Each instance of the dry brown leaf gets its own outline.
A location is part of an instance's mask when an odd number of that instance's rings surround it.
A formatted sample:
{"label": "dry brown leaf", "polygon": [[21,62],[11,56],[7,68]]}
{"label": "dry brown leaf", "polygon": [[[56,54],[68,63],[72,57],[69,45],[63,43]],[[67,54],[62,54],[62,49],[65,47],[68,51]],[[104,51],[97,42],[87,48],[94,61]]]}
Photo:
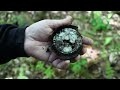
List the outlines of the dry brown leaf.
{"label": "dry brown leaf", "polygon": [[100,52],[99,50],[95,49],[94,50],[91,46],[87,46],[87,51],[83,56],[82,54],[82,58],[87,58],[88,63],[96,61],[99,56]]}

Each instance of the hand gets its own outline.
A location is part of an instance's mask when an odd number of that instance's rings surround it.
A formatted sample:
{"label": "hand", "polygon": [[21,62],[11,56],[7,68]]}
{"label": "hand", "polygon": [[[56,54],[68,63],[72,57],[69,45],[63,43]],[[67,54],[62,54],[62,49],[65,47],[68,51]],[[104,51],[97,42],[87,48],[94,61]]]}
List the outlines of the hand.
{"label": "hand", "polygon": [[[49,46],[51,45],[51,43],[49,39],[49,36],[52,35],[52,34],[56,28],[57,28],[64,25],[71,25],[72,23],[72,18],[73,17],[69,16],[64,19],[58,20],[48,20],[48,19],[37,22],[33,24],[26,28],[25,35],[25,40],[24,47],[25,51],[28,55],[36,58],[37,59],[45,61],[50,63],[54,66],[60,69],[66,69],[69,65],[70,61],[69,60],[65,61],[59,59],[59,55],[58,57],[53,51],[47,51]],[[83,38],[83,43],[86,45],[92,45],[92,40],[88,38],[84,37]],[[81,56],[82,55],[86,52],[86,50],[84,47],[81,52]],[[80,55],[74,59],[76,60],[75,61],[80,59]]]}

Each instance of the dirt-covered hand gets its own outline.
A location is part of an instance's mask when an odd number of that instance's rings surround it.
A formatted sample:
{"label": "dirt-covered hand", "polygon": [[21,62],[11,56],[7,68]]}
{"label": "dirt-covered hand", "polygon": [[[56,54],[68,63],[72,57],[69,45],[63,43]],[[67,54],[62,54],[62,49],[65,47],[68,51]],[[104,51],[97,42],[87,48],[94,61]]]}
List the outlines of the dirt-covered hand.
{"label": "dirt-covered hand", "polygon": [[[51,64],[57,68],[62,69],[66,69],[68,66],[70,62],[69,60],[65,61],[59,59],[59,55],[58,57],[53,51],[48,51],[48,48],[51,44],[49,36],[53,34],[54,30],[57,30],[55,29],[61,26],[67,25],[71,25],[72,23],[72,18],[71,16],[67,16],[65,19],[57,20],[50,20],[48,19],[42,20],[33,24],[26,28],[25,35],[25,40],[24,47],[25,51],[28,55],[37,58],[35,59],[43,60],[43,61],[51,63]],[[89,39],[84,37],[83,39],[83,43],[89,45],[93,44],[91,43],[93,42]],[[85,48],[83,48],[82,52],[81,50],[81,55],[85,53]],[[79,56],[74,59],[76,60],[80,59],[80,56]]]}

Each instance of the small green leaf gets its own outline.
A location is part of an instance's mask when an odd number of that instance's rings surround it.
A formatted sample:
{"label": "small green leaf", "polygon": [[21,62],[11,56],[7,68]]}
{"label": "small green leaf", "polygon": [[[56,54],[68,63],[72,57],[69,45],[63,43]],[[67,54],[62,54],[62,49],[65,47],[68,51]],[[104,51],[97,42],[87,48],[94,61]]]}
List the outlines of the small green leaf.
{"label": "small green leaf", "polygon": [[36,66],[36,70],[38,71],[42,70],[40,71],[44,71],[45,70],[44,65],[45,64],[39,61]]}
{"label": "small green leaf", "polygon": [[52,67],[48,67],[44,72],[45,76],[47,76],[47,78],[52,78],[53,75],[54,77],[54,71],[50,68]]}
{"label": "small green leaf", "polygon": [[95,11],[93,12],[95,17],[98,17],[102,15],[102,12],[100,11]]}
{"label": "small green leaf", "polygon": [[113,14],[111,13],[110,14],[109,13],[107,17],[108,17],[109,20],[111,18]]}
{"label": "small green leaf", "polygon": [[108,45],[112,40],[112,37],[106,37],[105,40],[104,45]]}
{"label": "small green leaf", "polygon": [[86,59],[82,59],[81,61],[81,65],[86,65],[87,64],[87,60]]}
{"label": "small green leaf", "polygon": [[110,64],[111,63],[107,61],[106,64],[106,77],[107,79],[111,79],[112,78],[114,74],[114,70],[112,68]]}
{"label": "small green leaf", "polygon": [[81,65],[74,64],[71,69],[74,73],[79,73],[81,70]]}

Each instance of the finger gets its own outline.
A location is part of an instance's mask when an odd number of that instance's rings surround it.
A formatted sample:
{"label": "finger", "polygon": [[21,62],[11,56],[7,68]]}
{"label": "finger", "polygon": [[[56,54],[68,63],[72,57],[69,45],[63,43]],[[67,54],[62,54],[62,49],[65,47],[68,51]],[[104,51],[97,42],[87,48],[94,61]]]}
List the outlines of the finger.
{"label": "finger", "polygon": [[81,58],[79,54],[75,59],[75,61],[80,60],[80,59]]}
{"label": "finger", "polygon": [[83,48],[81,52],[80,51],[80,55],[82,55],[86,53],[87,50],[84,45]]}
{"label": "finger", "polygon": [[63,61],[58,64],[57,67],[57,68],[62,69],[67,69],[69,67],[70,61],[68,59],[67,61]]}
{"label": "finger", "polygon": [[80,50],[80,55],[79,54],[78,56],[69,62],[73,63],[77,61],[80,60],[81,56],[80,56],[81,55],[85,54],[87,50],[84,45],[82,50],[81,52]]}
{"label": "finger", "polygon": [[92,45],[93,44],[93,40],[87,37],[83,36],[83,40],[82,38],[83,44],[89,45]]}
{"label": "finger", "polygon": [[57,28],[61,26],[68,25],[72,24],[72,17],[71,16],[67,16],[65,19],[57,20],[46,20],[47,25],[48,25],[53,29]]}
{"label": "finger", "polygon": [[78,55],[78,56],[71,60],[70,61],[71,63],[75,63],[76,61],[80,60],[80,55]]}
{"label": "finger", "polygon": [[57,67],[58,63],[62,62],[61,61],[60,59],[57,59],[52,62],[52,63],[54,67]]}
{"label": "finger", "polygon": [[70,61],[68,60],[69,61],[64,61],[59,59],[55,59],[57,60],[53,61],[53,63],[52,63],[54,67],[61,69],[66,69],[69,65]]}
{"label": "finger", "polygon": [[53,62],[56,58],[57,60],[57,56],[53,51],[50,56],[48,61],[51,62]]}

